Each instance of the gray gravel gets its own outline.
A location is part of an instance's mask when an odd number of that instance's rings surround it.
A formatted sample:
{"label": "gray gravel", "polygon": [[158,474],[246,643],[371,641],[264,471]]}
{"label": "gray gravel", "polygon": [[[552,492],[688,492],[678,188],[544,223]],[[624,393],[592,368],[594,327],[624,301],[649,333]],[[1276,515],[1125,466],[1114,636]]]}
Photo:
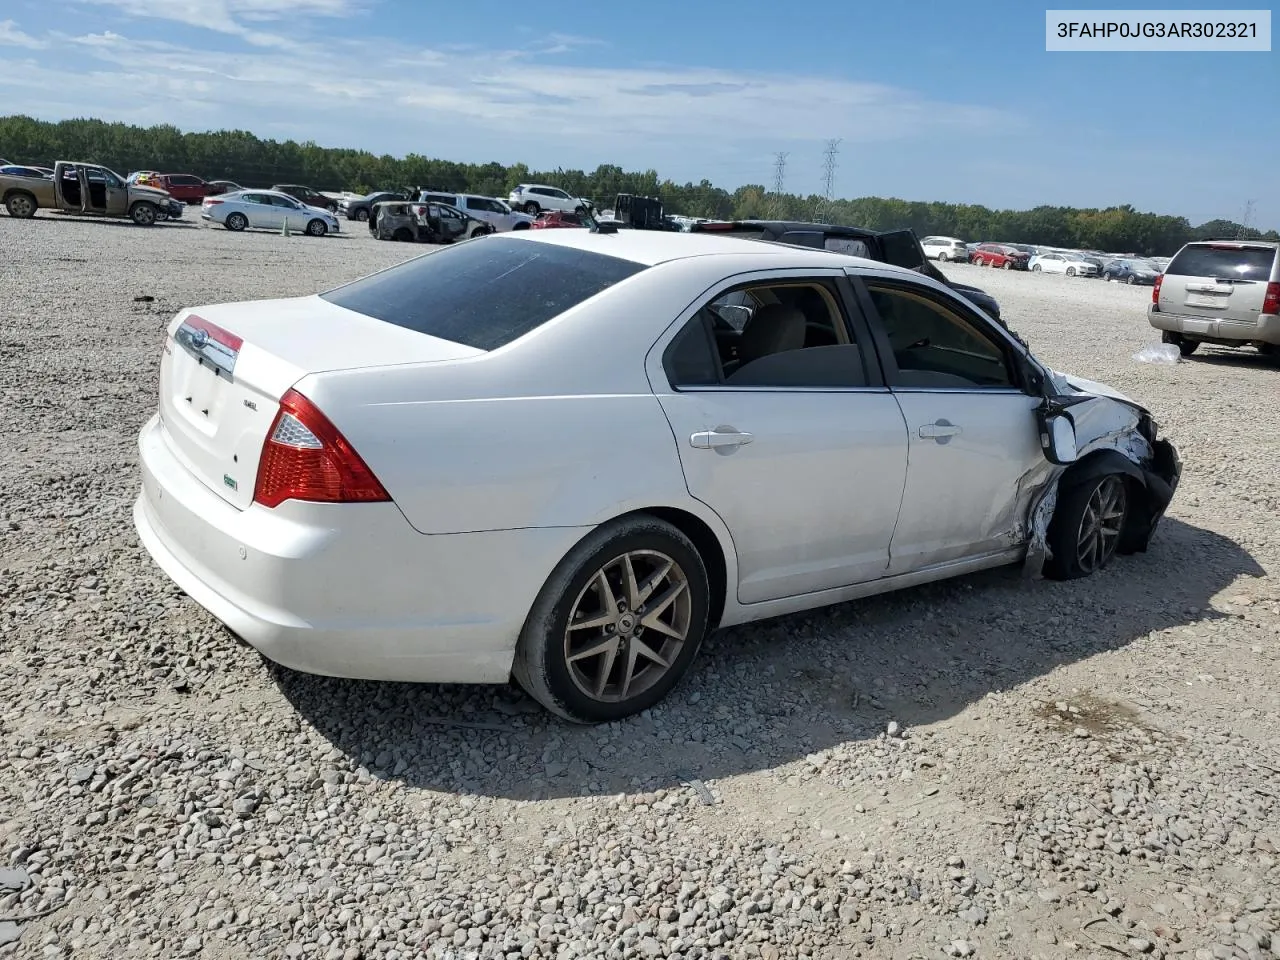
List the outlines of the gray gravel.
{"label": "gray gravel", "polygon": [[1280,628],[1280,423],[1274,415],[1278,370],[1255,359],[1211,350],[1175,367],[1140,366],[1130,356],[1155,338],[1141,311],[1150,291],[1085,280],[947,267],[998,296],[1011,323],[1050,364],[1109,382],[1150,404],[1186,461],[1184,483],[1151,550],[1076,584],[1026,583],[1007,570],[729,631],[709,643],[689,682],[667,703],[633,722],[580,730],[550,720],[515,689],[380,685],[308,677],[273,667],[227,634],[152,567],[131,530],[136,431],[153,408],[161,329],[181,305],[314,292],[420,252],[353,234],[320,240],[164,225],[149,229],[40,217],[28,223],[0,218],[0,364],[0,486],[0,869],[0,944],[0,956],[409,958],[846,957],[1280,957],[1280,689],[1276,685]]}

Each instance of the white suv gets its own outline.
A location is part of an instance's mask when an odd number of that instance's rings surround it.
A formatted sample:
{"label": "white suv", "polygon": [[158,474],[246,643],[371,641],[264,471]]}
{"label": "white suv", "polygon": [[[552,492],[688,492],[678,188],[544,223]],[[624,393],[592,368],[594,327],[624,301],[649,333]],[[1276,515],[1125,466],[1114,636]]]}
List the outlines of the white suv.
{"label": "white suv", "polygon": [[552,186],[533,184],[519,184],[510,194],[509,201],[512,207],[534,216],[543,211],[558,211],[568,213],[589,212],[593,206],[588,199],[573,197],[563,190]]}
{"label": "white suv", "polygon": [[419,196],[419,201],[440,203],[455,207],[473,217],[488,223],[498,232],[527,229],[535,218],[530,215],[514,211],[503,201],[493,198],[476,195],[447,193],[435,191],[423,191]]}
{"label": "white suv", "polygon": [[956,238],[932,236],[924,238],[920,242],[926,256],[931,259],[936,259],[944,262],[951,261],[967,262],[969,257],[967,245],[962,241]]}

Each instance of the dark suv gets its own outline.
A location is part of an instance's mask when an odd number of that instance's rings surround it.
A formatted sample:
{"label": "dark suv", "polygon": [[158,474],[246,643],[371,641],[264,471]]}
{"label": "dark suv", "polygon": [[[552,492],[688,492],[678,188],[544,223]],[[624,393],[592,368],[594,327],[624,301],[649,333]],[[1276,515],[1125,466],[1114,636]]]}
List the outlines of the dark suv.
{"label": "dark suv", "polygon": [[307,205],[325,209],[332,213],[338,213],[338,202],[305,185],[287,184],[276,184],[269,189],[284,193]]}
{"label": "dark suv", "polygon": [[926,275],[952,288],[1002,324],[999,305],[995,299],[981,289],[949,280],[928,258],[914,233],[910,229],[881,232],[840,225],[785,221],[739,220],[696,222],[690,225],[689,232],[714,232],[751,239],[780,242],[843,253],[913,270]]}

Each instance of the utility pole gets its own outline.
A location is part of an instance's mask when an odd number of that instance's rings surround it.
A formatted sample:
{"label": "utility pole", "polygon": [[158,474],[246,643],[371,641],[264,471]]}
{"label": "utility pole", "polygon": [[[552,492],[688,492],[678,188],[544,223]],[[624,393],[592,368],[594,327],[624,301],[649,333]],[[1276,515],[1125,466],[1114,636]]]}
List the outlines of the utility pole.
{"label": "utility pole", "polygon": [[785,170],[788,152],[777,152],[775,155],[773,189],[773,199],[772,204],[774,217],[780,217],[784,184]]}
{"label": "utility pole", "polygon": [[841,138],[827,140],[824,152],[823,177],[824,193],[815,217],[815,222],[826,223],[834,197],[834,184],[838,150]]}
{"label": "utility pole", "polygon": [[1245,202],[1240,226],[1237,232],[1237,239],[1244,239],[1251,225],[1256,200],[1250,199]]}

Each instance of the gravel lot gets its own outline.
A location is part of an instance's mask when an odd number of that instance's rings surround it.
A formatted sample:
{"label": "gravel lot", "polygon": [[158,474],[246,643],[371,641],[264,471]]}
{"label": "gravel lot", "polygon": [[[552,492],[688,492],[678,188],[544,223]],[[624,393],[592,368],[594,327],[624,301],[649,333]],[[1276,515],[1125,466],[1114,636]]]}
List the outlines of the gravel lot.
{"label": "gravel lot", "polygon": [[1280,581],[1280,423],[1274,413],[1279,370],[1254,357],[1209,349],[1173,367],[1138,365],[1130,355],[1156,338],[1142,313],[1151,291],[1095,281],[946,266],[995,294],[1011,323],[1051,365],[1110,383],[1149,404],[1185,459],[1184,482],[1150,550],[1078,583],[1025,582],[1006,570],[728,631],[708,643],[690,681],[650,717],[590,730],[551,721],[515,689],[381,685],[307,677],[274,667],[236,641],[161,575],[138,545],[129,516],[137,485],[135,433],[152,411],[162,327],[182,305],[311,293],[422,251],[371,240],[363,228],[323,240],[162,225],[152,228],[42,216],[26,223],[1,218],[0,544],[0,943],[0,956],[291,958],[946,957],[1280,957]]}

